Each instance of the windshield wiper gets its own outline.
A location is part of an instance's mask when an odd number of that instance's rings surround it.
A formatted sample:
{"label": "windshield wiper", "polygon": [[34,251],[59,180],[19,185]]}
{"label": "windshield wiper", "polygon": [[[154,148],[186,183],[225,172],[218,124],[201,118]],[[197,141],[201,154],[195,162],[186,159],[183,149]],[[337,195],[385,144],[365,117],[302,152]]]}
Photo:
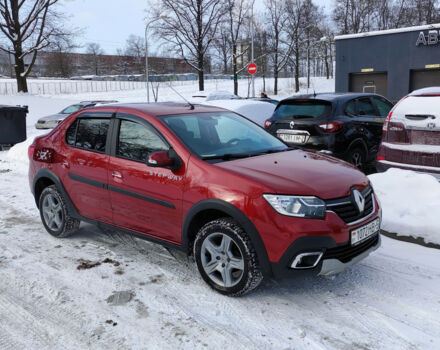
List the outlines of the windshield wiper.
{"label": "windshield wiper", "polygon": [[218,155],[206,156],[202,157],[202,160],[212,160],[219,159],[224,160],[235,159],[246,158],[254,156],[259,154],[261,153],[237,153],[235,154],[227,153],[222,155]]}
{"label": "windshield wiper", "polygon": [[287,148],[282,150],[270,149],[269,150],[252,153],[238,153],[234,154],[228,153],[222,155],[218,155],[206,156],[202,157],[202,160],[212,160],[219,159],[224,160],[235,159],[246,158],[260,155],[267,154],[282,152],[294,149],[290,147]]}

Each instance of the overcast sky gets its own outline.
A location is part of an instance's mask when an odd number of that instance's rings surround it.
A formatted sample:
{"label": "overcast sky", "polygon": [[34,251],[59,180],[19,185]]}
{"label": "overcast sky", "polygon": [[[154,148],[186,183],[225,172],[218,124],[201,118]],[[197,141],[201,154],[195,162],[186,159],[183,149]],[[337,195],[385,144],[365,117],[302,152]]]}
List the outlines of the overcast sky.
{"label": "overcast sky", "polygon": [[[70,20],[72,26],[79,27],[84,29],[84,35],[76,41],[82,46],[89,42],[98,42],[107,54],[114,54],[118,48],[123,48],[126,40],[130,34],[144,36],[144,29],[147,4],[147,0],[63,0],[63,9],[65,13]],[[263,0],[255,0],[255,8],[258,10],[263,8]],[[316,4],[329,6],[330,0],[315,0]],[[78,50],[83,52],[84,48]]]}

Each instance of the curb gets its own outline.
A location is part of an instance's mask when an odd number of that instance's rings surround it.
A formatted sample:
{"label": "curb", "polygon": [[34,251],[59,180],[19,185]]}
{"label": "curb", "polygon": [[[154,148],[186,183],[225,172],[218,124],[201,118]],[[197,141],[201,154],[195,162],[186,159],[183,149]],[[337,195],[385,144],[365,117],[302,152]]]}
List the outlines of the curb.
{"label": "curb", "polygon": [[397,240],[401,241],[420,245],[425,247],[437,249],[440,249],[440,244],[433,243],[429,242],[425,242],[425,241],[422,237],[415,238],[411,236],[402,236],[395,234],[397,233],[393,233],[383,230],[381,230],[381,234],[387,237]]}

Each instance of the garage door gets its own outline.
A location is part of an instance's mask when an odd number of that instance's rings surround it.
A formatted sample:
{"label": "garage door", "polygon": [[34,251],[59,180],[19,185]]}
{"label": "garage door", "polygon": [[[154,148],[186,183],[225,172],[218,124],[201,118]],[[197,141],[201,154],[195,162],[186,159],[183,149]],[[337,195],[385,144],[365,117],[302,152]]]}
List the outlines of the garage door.
{"label": "garage door", "polygon": [[387,73],[351,73],[350,76],[350,92],[356,92],[377,93],[386,97],[387,93]]}
{"label": "garage door", "polygon": [[440,86],[440,69],[431,69],[427,70],[412,70],[411,75],[410,92],[414,90],[432,86]]}

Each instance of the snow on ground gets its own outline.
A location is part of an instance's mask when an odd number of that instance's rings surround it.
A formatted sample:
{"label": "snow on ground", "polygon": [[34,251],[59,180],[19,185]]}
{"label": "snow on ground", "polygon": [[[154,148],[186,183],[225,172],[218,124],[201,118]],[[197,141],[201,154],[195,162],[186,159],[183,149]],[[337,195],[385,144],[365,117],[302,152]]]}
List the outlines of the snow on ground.
{"label": "snow on ground", "polygon": [[421,237],[427,242],[440,244],[440,227],[438,218],[440,207],[440,183],[433,176],[400,169],[389,169],[386,173],[374,174],[369,176],[375,191],[382,204],[383,216],[382,229],[403,236]]}
{"label": "snow on ground", "polygon": [[[440,251],[383,237],[383,246],[359,264],[333,278],[302,278],[279,281],[266,281],[256,292],[242,298],[228,298],[215,293],[199,277],[195,265],[180,253],[149,243],[111,232],[102,232],[91,225],[83,225],[77,234],[67,239],[55,239],[45,232],[29,188],[27,174],[27,144],[23,143],[0,155],[0,349],[146,349],[225,349],[229,348],[248,349],[440,349]],[[424,195],[436,195],[429,179],[388,172],[370,177],[384,206],[384,225],[393,201],[404,201],[401,192],[411,199],[410,208]],[[0,104],[26,104],[30,106],[28,118],[28,145],[34,136],[46,132],[34,130],[33,125],[39,117],[56,112],[69,103],[97,97],[72,96],[59,98],[18,95],[9,97],[0,96]],[[406,187],[398,192],[397,182]],[[122,99],[129,100],[134,96],[126,94]],[[187,91],[187,96],[197,92]]]}

